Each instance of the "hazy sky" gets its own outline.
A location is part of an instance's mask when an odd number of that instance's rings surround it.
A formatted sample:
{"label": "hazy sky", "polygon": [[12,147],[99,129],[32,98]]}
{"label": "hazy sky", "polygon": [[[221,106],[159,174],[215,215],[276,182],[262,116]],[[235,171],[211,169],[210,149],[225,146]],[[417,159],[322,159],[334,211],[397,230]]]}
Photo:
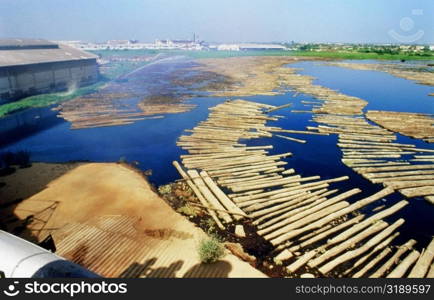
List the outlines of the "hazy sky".
{"label": "hazy sky", "polygon": [[273,41],[322,42],[398,42],[402,39],[434,44],[434,0],[267,0],[92,0],[0,0],[0,38],[9,37],[23,37],[67,40],[104,41],[110,39],[138,39],[142,41],[152,41],[157,38],[184,39],[191,38],[194,32],[202,39],[211,42]]}

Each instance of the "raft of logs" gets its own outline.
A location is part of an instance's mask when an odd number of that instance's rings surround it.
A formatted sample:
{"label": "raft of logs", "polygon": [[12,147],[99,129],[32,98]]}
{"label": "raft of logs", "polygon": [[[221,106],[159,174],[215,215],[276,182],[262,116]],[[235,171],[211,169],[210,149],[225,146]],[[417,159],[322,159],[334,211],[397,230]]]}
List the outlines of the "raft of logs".
{"label": "raft of logs", "polygon": [[365,114],[367,118],[383,127],[395,132],[399,132],[400,133],[414,138],[421,139],[429,143],[434,143],[434,119],[432,115],[419,113],[398,112],[386,111],[369,111]]}
{"label": "raft of logs", "polygon": [[321,133],[333,133],[338,134],[338,145],[343,153],[342,162],[373,183],[382,184],[386,187],[390,187],[399,192],[408,198],[417,197],[424,197],[429,203],[434,195],[434,168],[433,149],[416,148],[413,144],[404,144],[395,142],[396,136],[393,132],[374,124],[369,123],[366,119],[360,116],[323,114],[318,114],[313,117],[314,122],[327,125],[318,125],[318,127],[308,127],[309,130],[315,130]]}
{"label": "raft of logs", "polygon": [[[432,267],[434,242],[421,254],[413,248],[415,241],[411,240],[397,248],[392,242],[399,234],[398,229],[405,223],[404,218],[389,223],[388,218],[406,206],[409,201],[401,200],[388,207],[384,205],[371,207],[395,191],[395,185],[388,186],[367,197],[356,197],[362,190],[355,188],[345,191],[329,188],[333,183],[348,180],[347,176],[323,179],[316,175],[303,177],[291,168],[286,168],[288,162],[284,160],[292,154],[286,153],[270,155],[268,151],[273,146],[246,146],[245,140],[272,136],[273,132],[285,132],[285,129],[267,126],[265,122],[277,119],[265,113],[273,110],[274,106],[234,99],[211,108],[208,119],[200,123],[186,135],[181,136],[176,143],[189,153],[181,156],[182,163],[174,162],[174,166],[196,195],[203,207],[208,208],[208,212],[222,230],[228,223],[246,219],[257,227],[257,233],[274,246],[275,261],[284,264],[289,273],[297,272],[305,268],[314,268],[325,276],[382,277],[404,277],[410,274],[421,277],[429,276],[433,271]],[[383,146],[394,140],[393,135],[383,128],[368,128],[359,118],[356,125],[348,124],[318,129],[317,134],[341,133],[346,136],[341,142],[358,145],[366,139],[377,145]],[[407,145],[396,146],[393,142],[385,152],[414,152],[414,148]],[[347,129],[356,127],[365,132],[362,140],[357,139]],[[386,168],[394,168],[405,165],[387,164]],[[361,159],[365,169],[367,161],[374,159]],[[372,155],[390,155],[378,154],[376,149]],[[371,135],[376,137],[375,141],[370,140]],[[356,152],[363,148],[355,147]],[[360,155],[351,153],[350,157]],[[361,158],[354,158],[358,163]]]}

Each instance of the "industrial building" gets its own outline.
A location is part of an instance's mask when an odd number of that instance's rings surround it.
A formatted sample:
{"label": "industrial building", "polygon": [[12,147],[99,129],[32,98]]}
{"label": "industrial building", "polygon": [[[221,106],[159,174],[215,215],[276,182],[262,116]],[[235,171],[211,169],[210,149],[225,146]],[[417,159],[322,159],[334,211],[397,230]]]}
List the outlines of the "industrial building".
{"label": "industrial building", "polygon": [[0,39],[0,102],[12,100],[31,95],[49,92],[66,90],[71,87],[78,87],[97,82],[99,73],[97,63],[97,56],[66,45],[53,43],[45,40],[37,39]]}

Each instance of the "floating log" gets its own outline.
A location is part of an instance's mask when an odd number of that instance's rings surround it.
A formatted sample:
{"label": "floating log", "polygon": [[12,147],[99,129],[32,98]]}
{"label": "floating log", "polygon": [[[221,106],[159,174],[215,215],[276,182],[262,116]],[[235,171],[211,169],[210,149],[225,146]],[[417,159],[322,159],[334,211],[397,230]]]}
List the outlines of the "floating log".
{"label": "floating log", "polygon": [[370,261],[359,271],[352,276],[352,278],[360,278],[362,277],[371,269],[384,258],[392,252],[390,248],[388,247],[387,247],[377,256]]}
{"label": "floating log", "polygon": [[387,278],[402,278],[410,267],[416,262],[420,254],[417,250],[413,250],[409,255],[405,257],[403,261],[391,272],[387,275]]}
{"label": "floating log", "polygon": [[[390,236],[383,241],[375,247],[366,255],[357,260],[353,265],[353,266],[344,272],[343,275],[346,275],[350,273],[361,265],[366,261],[376,254],[379,251],[386,247],[388,247],[391,242],[401,233],[397,232],[396,232]],[[360,277],[369,269],[362,268],[362,270],[361,270],[355,274],[356,277]]]}
{"label": "floating log", "polygon": [[292,103],[288,103],[288,104],[283,105],[272,108],[271,108],[266,112],[269,113],[285,108],[289,107],[293,104]]}
{"label": "floating log", "polygon": [[328,211],[320,217],[314,215],[313,218],[309,217],[304,218],[301,222],[290,224],[290,228],[287,232],[276,238],[270,241],[275,246],[280,244],[304,232],[318,228],[326,224],[335,219],[361,208],[362,207],[378,200],[394,192],[392,188],[386,188],[368,197],[358,201],[348,206],[344,206],[345,208],[334,211],[331,207],[324,210]]}
{"label": "floating log", "polygon": [[430,265],[434,258],[434,238],[420,257],[416,264],[411,271],[408,277],[411,278],[424,278],[427,273],[428,273]]}
{"label": "floating log", "polygon": [[360,247],[354,250],[348,251],[323,266],[318,269],[322,274],[326,274],[339,265],[349,260],[354,258],[367,251],[389,235],[397,228],[404,223],[404,219],[400,218],[396,222],[389,226],[385,229],[366,242]]}
{"label": "floating log", "polygon": [[336,232],[337,232],[347,227],[357,223],[364,218],[364,215],[359,215],[346,221],[323,232],[319,234],[316,234],[311,238],[297,245],[295,245],[289,248],[289,251],[293,252],[297,251],[301,249],[325,238]]}
{"label": "floating log", "polygon": [[306,141],[304,140],[299,139],[286,136],[281,135],[277,135],[277,133],[275,136],[285,139],[296,142],[301,143],[306,143]]}
{"label": "floating log", "polygon": [[266,188],[273,187],[289,183],[300,182],[316,180],[321,178],[318,176],[311,176],[309,177],[299,178],[289,179],[285,178],[278,180],[275,181],[271,183],[248,186],[237,187],[232,189],[235,193],[236,192],[251,190],[259,188]]}
{"label": "floating log", "polygon": [[378,269],[371,275],[368,277],[373,278],[378,278],[382,276],[389,270],[392,265],[396,264],[401,256],[406,252],[411,249],[416,244],[415,240],[411,239],[404,244],[400,246],[395,254],[389,259]]}
{"label": "floating log", "polygon": [[412,198],[410,197],[425,196],[434,195],[434,186],[422,186],[418,187],[415,187],[411,188],[401,189],[398,191],[407,197]]}

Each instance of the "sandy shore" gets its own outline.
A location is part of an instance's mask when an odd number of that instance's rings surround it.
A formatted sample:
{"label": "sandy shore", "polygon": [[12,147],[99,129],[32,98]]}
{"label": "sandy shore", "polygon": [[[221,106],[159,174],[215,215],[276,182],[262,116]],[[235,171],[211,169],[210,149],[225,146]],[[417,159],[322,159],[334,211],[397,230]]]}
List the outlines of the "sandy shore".
{"label": "sandy shore", "polygon": [[56,245],[58,254],[104,276],[111,277],[264,277],[265,275],[228,252],[218,264],[204,265],[200,263],[196,249],[200,240],[207,237],[203,231],[174,210],[152,190],[150,185],[139,171],[124,165],[115,163],[90,163],[77,166],[59,177],[49,182],[43,190],[17,204],[11,212],[22,221],[32,217],[32,221],[28,225],[27,238],[39,240],[52,233]]}

